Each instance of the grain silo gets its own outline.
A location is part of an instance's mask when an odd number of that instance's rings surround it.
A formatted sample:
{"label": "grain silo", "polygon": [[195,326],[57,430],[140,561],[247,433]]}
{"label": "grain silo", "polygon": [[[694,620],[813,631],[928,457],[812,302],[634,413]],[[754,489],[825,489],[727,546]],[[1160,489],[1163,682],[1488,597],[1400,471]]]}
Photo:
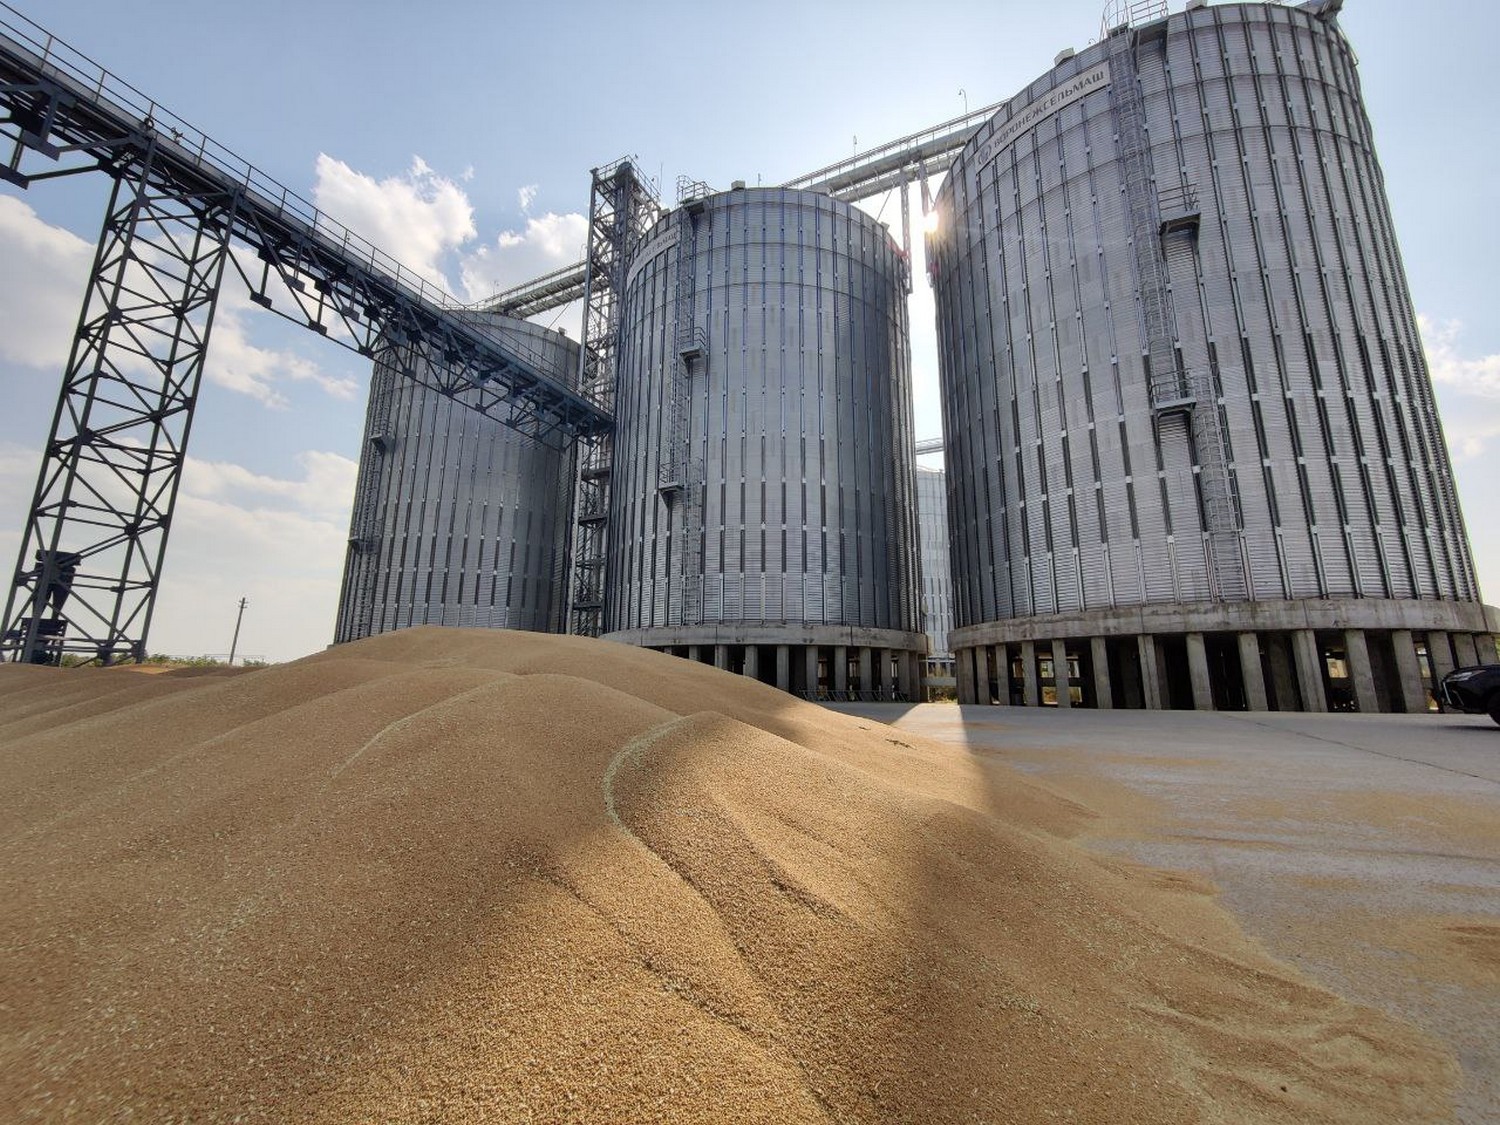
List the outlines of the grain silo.
{"label": "grain silo", "polygon": [[[564,610],[563,573],[572,499],[574,451],[560,443],[547,444],[521,434],[399,373],[390,349],[374,365],[335,642],[343,642],[423,623],[561,632]],[[578,345],[561,334],[522,320],[476,312],[472,321],[530,358],[543,373],[570,387],[577,382]]]}
{"label": "grain silo", "polygon": [[1425,710],[1431,679],[1493,647],[1496,611],[1482,606],[1351,50],[1336,22],[1338,3],[1203,5],[1167,17],[1164,3],[1117,6],[1145,20],[1108,19],[1097,44],[1059,60],[977,132],[952,167],[937,200],[938,228],[928,248],[938,305],[961,700],[1155,707]]}
{"label": "grain silo", "polygon": [[606,618],[608,637],[714,663],[800,693],[914,693],[925,641],[920,631],[904,260],[885,227],[854,207],[815,192],[737,187],[733,191],[687,198],[651,230],[629,262],[622,289]]}
{"label": "grain silo", "polygon": [[924,664],[924,698],[953,698],[956,682],[954,675],[954,658],[948,638],[953,626],[951,569],[946,500],[946,475],[943,470],[919,466],[916,471],[917,504],[921,564],[923,629],[927,636],[928,651]]}

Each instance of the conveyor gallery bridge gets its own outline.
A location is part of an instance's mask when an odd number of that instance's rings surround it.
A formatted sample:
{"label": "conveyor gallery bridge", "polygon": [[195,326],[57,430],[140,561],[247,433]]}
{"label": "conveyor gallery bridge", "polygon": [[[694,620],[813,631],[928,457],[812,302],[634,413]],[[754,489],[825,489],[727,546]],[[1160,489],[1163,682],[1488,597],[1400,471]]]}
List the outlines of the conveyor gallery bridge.
{"label": "conveyor gallery bridge", "polygon": [[54,664],[67,652],[106,662],[142,659],[211,327],[226,268],[244,280],[253,301],[366,357],[387,359],[408,375],[526,435],[559,443],[607,431],[611,418],[599,404],[546,376],[539,357],[493,337],[446,294],[4,3],[0,3],[0,179],[22,188],[63,176],[102,171],[114,181],[3,621],[0,658]]}

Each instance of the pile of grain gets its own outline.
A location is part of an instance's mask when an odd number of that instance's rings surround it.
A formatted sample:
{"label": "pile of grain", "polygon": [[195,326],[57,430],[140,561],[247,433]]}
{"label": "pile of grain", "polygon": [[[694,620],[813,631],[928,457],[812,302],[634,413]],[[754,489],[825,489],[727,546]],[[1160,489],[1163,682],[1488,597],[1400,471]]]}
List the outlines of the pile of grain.
{"label": "pile of grain", "polygon": [[1452,1062],[1418,1034],[1305,983],[1249,946],[1197,885],[1088,855],[1068,840],[1090,813],[1013,773],[867,721],[832,714],[766,687],[666,656],[578,638],[424,628],[359,642],[286,666],[222,676],[0,667],[0,1119],[194,1121],[640,1121],[1415,1120],[1445,1115]]}

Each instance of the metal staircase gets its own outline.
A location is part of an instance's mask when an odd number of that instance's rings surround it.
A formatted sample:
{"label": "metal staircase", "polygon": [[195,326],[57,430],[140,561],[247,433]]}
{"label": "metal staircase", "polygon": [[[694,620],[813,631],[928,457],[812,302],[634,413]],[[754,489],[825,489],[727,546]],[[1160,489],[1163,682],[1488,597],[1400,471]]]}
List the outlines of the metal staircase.
{"label": "metal staircase", "polygon": [[[612,416],[614,407],[619,317],[625,267],[646,231],[660,215],[660,206],[628,158],[593,171],[584,293],[585,308],[580,363],[579,393],[603,412]],[[597,637],[603,631],[607,549],[607,525],[613,462],[612,436],[606,432],[583,437],[576,494],[570,589],[570,632]]]}
{"label": "metal staircase", "polygon": [[1176,345],[1169,263],[1179,262],[1184,274],[1193,271],[1200,214],[1192,186],[1156,191],[1135,54],[1137,33],[1126,24],[1114,23],[1109,32],[1111,94],[1126,209],[1135,257],[1144,338],[1143,349],[1150,400],[1156,419],[1157,438],[1161,439],[1163,422],[1172,414],[1181,414],[1189,430],[1197,460],[1200,513],[1208,557],[1212,598],[1222,601],[1244,600],[1248,595],[1238,511],[1213,376],[1209,370],[1185,371]]}

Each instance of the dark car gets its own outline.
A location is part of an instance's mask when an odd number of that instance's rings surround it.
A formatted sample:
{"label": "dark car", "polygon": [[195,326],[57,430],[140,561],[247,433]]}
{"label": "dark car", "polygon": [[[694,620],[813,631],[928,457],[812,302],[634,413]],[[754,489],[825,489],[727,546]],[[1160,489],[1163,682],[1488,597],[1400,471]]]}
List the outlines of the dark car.
{"label": "dark car", "polygon": [[1457,669],[1445,676],[1441,683],[1441,701],[1446,708],[1470,714],[1487,714],[1500,725],[1500,664],[1487,664]]}

